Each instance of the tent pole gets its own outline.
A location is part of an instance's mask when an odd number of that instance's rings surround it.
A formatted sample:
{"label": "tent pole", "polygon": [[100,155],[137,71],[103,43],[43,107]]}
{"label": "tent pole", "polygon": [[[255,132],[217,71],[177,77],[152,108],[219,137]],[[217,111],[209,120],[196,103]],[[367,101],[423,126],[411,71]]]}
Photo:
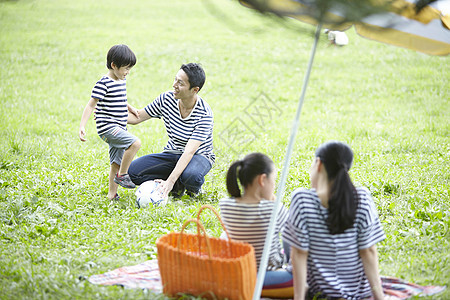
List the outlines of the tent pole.
{"label": "tent pole", "polygon": [[290,162],[296,135],[298,130],[301,111],[303,104],[310,75],[317,46],[321,29],[321,24],[318,24],[316,29],[314,43],[312,48],[308,65],[304,80],[297,110],[293,124],[291,129],[291,133],[285,157],[285,160],[279,185],[277,191],[275,204],[271,214],[271,217],[265,241],[264,248],[259,267],[256,284],[253,296],[253,300],[258,300],[260,297],[263,285],[265,274],[267,268],[271,242],[271,238],[273,235],[277,209],[283,197],[285,189],[285,185],[289,168]]}

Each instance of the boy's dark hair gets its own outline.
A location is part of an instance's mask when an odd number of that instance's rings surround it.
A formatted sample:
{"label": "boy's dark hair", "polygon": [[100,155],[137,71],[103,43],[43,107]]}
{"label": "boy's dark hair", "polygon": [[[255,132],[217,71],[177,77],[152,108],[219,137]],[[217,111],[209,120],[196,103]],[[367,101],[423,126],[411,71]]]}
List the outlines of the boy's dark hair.
{"label": "boy's dark hair", "polygon": [[344,143],[335,141],[331,141],[321,145],[316,151],[315,156],[320,158],[327,172],[329,182],[331,182],[331,190],[328,203],[328,217],[326,222],[331,234],[337,234],[342,233],[347,229],[352,227],[355,220],[358,201],[356,190],[349,176],[348,172],[351,167],[353,159],[353,153],[350,147]]}
{"label": "boy's dark hair", "polygon": [[185,72],[188,77],[189,82],[190,86],[189,89],[191,89],[195,87],[199,87],[199,91],[200,91],[204,84],[206,77],[205,73],[203,69],[200,64],[194,63],[190,63],[186,64],[183,64],[180,69],[181,69]]}
{"label": "boy's dark hair", "polygon": [[269,175],[274,169],[274,164],[272,160],[266,155],[261,153],[251,153],[244,157],[244,159],[236,161],[229,167],[226,178],[227,190],[229,194],[233,197],[241,197],[242,194],[239,188],[238,180],[245,189],[253,181],[255,177],[261,174],[265,174]]}
{"label": "boy's dark hair", "polygon": [[114,63],[117,68],[119,68],[123,66],[128,66],[133,67],[136,63],[137,60],[135,55],[132,51],[128,46],[123,44],[118,44],[120,45],[114,45],[108,52],[107,57],[107,61],[106,65],[108,69],[112,69],[112,68],[111,64]]}

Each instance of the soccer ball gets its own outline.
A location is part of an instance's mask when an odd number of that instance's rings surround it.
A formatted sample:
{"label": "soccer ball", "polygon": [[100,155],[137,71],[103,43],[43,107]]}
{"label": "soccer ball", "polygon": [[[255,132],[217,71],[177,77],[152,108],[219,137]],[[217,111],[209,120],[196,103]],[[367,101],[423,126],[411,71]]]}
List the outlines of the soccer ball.
{"label": "soccer ball", "polygon": [[136,199],[136,207],[141,208],[147,207],[150,203],[156,206],[165,206],[167,203],[168,197],[163,198],[162,194],[157,188],[160,183],[153,180],[149,180],[141,184],[137,190],[135,194],[137,198]]}

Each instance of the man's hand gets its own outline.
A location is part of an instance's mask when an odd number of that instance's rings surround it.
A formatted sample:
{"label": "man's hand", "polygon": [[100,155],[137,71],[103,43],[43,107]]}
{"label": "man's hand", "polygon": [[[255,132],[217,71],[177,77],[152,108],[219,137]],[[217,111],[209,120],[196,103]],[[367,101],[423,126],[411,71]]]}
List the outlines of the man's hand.
{"label": "man's hand", "polygon": [[196,140],[190,139],[186,145],[185,150],[178,161],[174,169],[166,180],[157,179],[154,181],[160,182],[160,189],[164,197],[167,197],[169,193],[172,189],[175,183],[181,175],[184,170],[191,160],[193,156],[201,144],[203,142]]}
{"label": "man's hand", "polygon": [[132,106],[130,105],[128,105],[128,108],[131,114],[132,113],[137,119],[141,119],[140,118],[139,110],[138,110]]}
{"label": "man's hand", "polygon": [[128,116],[127,124],[135,125],[145,121],[151,118],[149,114],[148,116],[148,113],[146,113],[144,108],[139,110],[138,110],[130,106],[129,107],[130,114]]}
{"label": "man's hand", "polygon": [[157,188],[162,194],[164,199],[165,198],[166,198],[171,191],[174,185],[174,182],[168,180],[156,179],[154,181],[160,183]]}

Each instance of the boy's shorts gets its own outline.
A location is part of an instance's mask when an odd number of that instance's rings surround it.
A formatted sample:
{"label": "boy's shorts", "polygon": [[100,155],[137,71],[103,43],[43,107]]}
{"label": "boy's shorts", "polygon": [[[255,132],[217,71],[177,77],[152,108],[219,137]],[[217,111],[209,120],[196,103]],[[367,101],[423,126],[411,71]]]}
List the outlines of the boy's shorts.
{"label": "boy's shorts", "polygon": [[109,148],[110,164],[115,163],[121,165],[122,158],[125,150],[129,148],[138,138],[120,127],[113,127],[106,132],[100,135],[100,138],[109,144]]}

